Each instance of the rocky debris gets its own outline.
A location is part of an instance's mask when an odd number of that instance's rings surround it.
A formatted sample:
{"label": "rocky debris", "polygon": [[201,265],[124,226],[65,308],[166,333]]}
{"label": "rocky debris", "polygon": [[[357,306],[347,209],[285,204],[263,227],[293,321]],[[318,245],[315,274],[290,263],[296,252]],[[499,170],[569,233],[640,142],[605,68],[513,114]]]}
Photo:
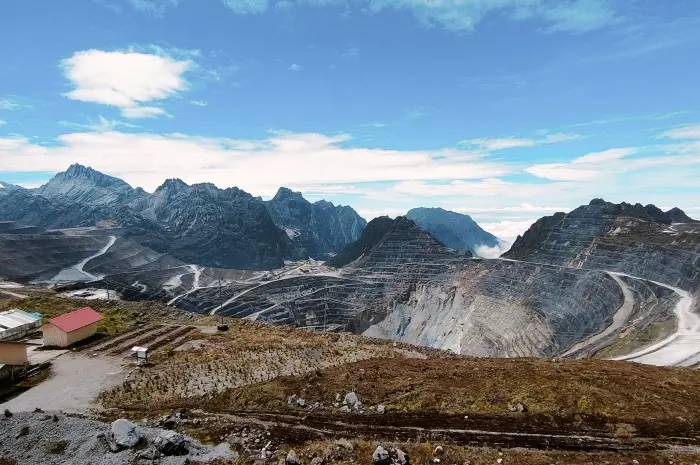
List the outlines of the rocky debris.
{"label": "rocky debris", "polygon": [[193,439],[183,436],[182,438],[187,447],[186,455],[174,456],[164,456],[156,447],[156,442],[165,432],[168,438],[179,433],[158,429],[138,426],[127,420],[118,423],[116,428],[118,435],[123,433],[133,441],[133,426],[137,429],[140,440],[139,447],[132,448],[120,446],[112,439],[112,425],[78,415],[61,415],[60,422],[46,421],[47,414],[35,412],[19,412],[10,418],[0,417],[0,444],[13,444],[3,450],[2,458],[11,463],[20,463],[24,465],[79,465],[90,464],[113,465],[130,465],[155,461],[161,465],[183,465],[187,463],[203,463],[235,460],[238,456],[226,442],[214,447],[204,445]]}
{"label": "rocky debris", "polygon": [[301,463],[299,458],[294,450],[290,450],[287,455],[285,459],[285,465],[300,465]]}
{"label": "rocky debris", "polygon": [[130,421],[125,419],[118,419],[113,422],[111,426],[111,437],[118,446],[126,448],[132,448],[139,444],[142,438],[138,427]]}
{"label": "rocky debris", "polygon": [[354,446],[347,439],[343,438],[342,438],[335,441],[335,445],[341,448],[349,451],[353,451],[354,450]]}
{"label": "rocky debris", "polygon": [[381,414],[385,414],[386,412],[386,408],[385,406],[380,404],[381,405],[378,405],[376,409],[377,413]]}
{"label": "rocky debris", "polygon": [[358,395],[353,391],[351,391],[344,396],[343,403],[343,408],[341,408],[341,412],[345,413],[349,413],[352,411],[359,413],[364,413],[364,408],[362,403]]}
{"label": "rocky debris", "polygon": [[5,408],[4,413],[5,418],[9,418],[13,416],[12,412],[8,409],[6,409]]}
{"label": "rocky debris", "polygon": [[270,458],[277,454],[279,443],[276,443],[271,437],[271,433],[267,430],[263,428],[247,425],[248,426],[239,427],[230,433],[226,438],[227,441],[239,447],[252,456],[257,456],[266,459]]}
{"label": "rocky debris", "polygon": [[323,465],[324,463],[324,459],[320,457],[316,457],[311,460],[310,465]]}
{"label": "rocky debris", "polygon": [[435,447],[433,454],[437,456],[442,455],[443,455],[444,451],[443,447],[439,445]]}
{"label": "rocky debris", "polygon": [[375,450],[372,455],[372,458],[375,464],[376,465],[390,465],[390,459],[389,452],[385,448],[380,445]]}
{"label": "rocky debris", "polygon": [[375,465],[410,465],[410,460],[408,455],[400,449],[395,447],[390,447],[387,451],[383,446],[379,445],[371,456]]}
{"label": "rocky debris", "polygon": [[174,431],[164,431],[154,440],[154,447],[161,453],[167,456],[184,455],[188,453],[185,437],[181,434]]}

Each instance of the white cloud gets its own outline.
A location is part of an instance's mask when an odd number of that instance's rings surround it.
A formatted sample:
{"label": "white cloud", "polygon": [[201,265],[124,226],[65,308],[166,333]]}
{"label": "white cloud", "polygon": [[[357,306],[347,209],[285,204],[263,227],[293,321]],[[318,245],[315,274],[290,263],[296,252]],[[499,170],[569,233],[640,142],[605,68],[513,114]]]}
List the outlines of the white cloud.
{"label": "white cloud", "polygon": [[173,6],[173,7],[178,6],[180,0],[127,0],[135,9],[140,11],[152,13],[156,15],[162,15],[168,7]]}
{"label": "white cloud", "polygon": [[197,137],[180,134],[161,135],[146,133],[126,133],[110,131],[99,133],[72,133],[59,136],[59,146],[36,145],[27,139],[0,139],[0,156],[5,171],[59,171],[76,162],[88,165],[107,173],[121,177],[133,185],[152,190],[166,178],[177,177],[191,183],[208,181],[223,187],[238,186],[257,195],[272,195],[282,185],[325,185],[394,180],[405,181],[425,179],[451,179],[455,177],[466,179],[489,178],[510,173],[509,166],[454,149],[443,149],[432,151],[402,151],[346,147],[351,140],[349,135],[326,136],[319,134],[275,133],[265,140],[241,140]]}
{"label": "white cloud", "polygon": [[7,122],[3,120],[0,120],[0,126],[7,124]]}
{"label": "white cloud", "polygon": [[512,148],[529,147],[535,146],[536,142],[534,140],[530,139],[508,138],[492,139],[480,138],[482,139],[474,139],[462,141],[459,143],[466,146],[471,146],[488,151],[494,151]]}
{"label": "white cloud", "polygon": [[109,120],[99,115],[97,122],[91,122],[86,124],[82,123],[60,122],[61,125],[74,128],[83,129],[96,132],[103,132],[110,131],[119,127],[126,127],[135,128],[139,127],[133,124],[117,120]]}
{"label": "white cloud", "polygon": [[594,152],[577,158],[572,161],[573,164],[601,163],[622,158],[631,155],[638,153],[638,149],[631,147],[627,148],[610,149],[600,152]]}
{"label": "white cloud", "polygon": [[[534,165],[525,169],[524,171],[535,176],[546,179],[558,181],[584,181],[591,180],[609,173],[609,167],[606,163],[613,162],[630,155],[638,153],[638,149],[632,147],[612,149],[600,152],[594,152],[577,158],[568,163],[558,163]],[[637,165],[628,162],[627,166],[618,166],[618,168],[632,169]]]}
{"label": "white cloud", "polygon": [[502,245],[491,247],[484,245],[477,246],[475,251],[477,256],[485,258],[498,258],[503,253],[509,249],[510,245],[502,241]]}
{"label": "white cloud", "polygon": [[249,14],[256,14],[264,12],[268,6],[268,0],[222,0],[225,6],[235,13],[244,15]]}
{"label": "white cloud", "polygon": [[559,143],[567,142],[584,138],[585,136],[579,134],[567,133],[549,133],[540,139],[508,137],[504,138],[479,138],[460,141],[461,145],[487,151],[495,151],[516,148],[534,147],[539,145]]}
{"label": "white cloud", "polygon": [[531,220],[513,221],[508,220],[504,221],[479,223],[481,228],[494,235],[506,243],[504,249],[509,248],[518,236],[523,234],[536,220],[536,218]]}
{"label": "white cloud", "polygon": [[20,105],[16,103],[9,99],[0,99],[0,110],[12,110],[16,109],[20,107]]}
{"label": "white cloud", "polygon": [[208,102],[207,101],[191,100],[190,103],[197,106],[204,107],[208,106]]}
{"label": "white cloud", "polygon": [[564,163],[555,163],[551,164],[546,164],[536,165],[526,168],[524,171],[537,177],[557,181],[585,181],[594,179],[601,175],[601,171],[592,168],[580,168]]}
{"label": "white cloud", "polygon": [[288,69],[291,71],[299,71],[301,68],[302,67],[298,64],[294,63],[290,65]]}
{"label": "white cloud", "polygon": [[135,52],[108,52],[97,50],[88,50],[75,53],[72,57],[61,61],[61,66],[66,76],[76,88],[65,94],[70,99],[119,107],[125,117],[135,117],[154,116],[165,112],[152,107],[140,107],[143,103],[168,98],[187,88],[188,84],[183,75],[196,65],[190,60],[177,60],[166,55]]}
{"label": "white cloud", "polygon": [[549,144],[567,142],[571,141],[578,140],[585,138],[583,135],[574,133],[549,133],[545,135],[544,139],[540,140],[540,144]]}
{"label": "white cloud", "polygon": [[700,139],[700,123],[695,125],[690,125],[677,128],[667,131],[663,133],[659,136],[660,138],[681,139]]}
{"label": "white cloud", "polygon": [[140,107],[127,107],[122,109],[122,115],[127,118],[152,118],[166,113],[163,109],[155,107],[142,106]]}

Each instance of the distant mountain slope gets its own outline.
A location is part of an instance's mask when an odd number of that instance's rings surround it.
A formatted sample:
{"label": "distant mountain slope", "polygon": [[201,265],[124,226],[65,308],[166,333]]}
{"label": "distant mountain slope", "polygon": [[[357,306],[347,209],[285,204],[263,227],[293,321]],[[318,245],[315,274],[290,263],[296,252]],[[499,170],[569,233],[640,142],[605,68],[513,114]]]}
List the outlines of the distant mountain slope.
{"label": "distant mountain slope", "polygon": [[121,179],[106,175],[95,170],[75,163],[69,167],[67,171],[55,175],[49,182],[38,189],[37,194],[50,199],[64,197],[73,201],[97,206],[102,205],[112,205],[116,203],[126,203],[147,195],[144,191],[134,189]]}
{"label": "distant mountain slope", "polygon": [[[653,205],[630,204],[626,203],[614,204],[598,198],[568,213],[560,213],[542,218],[532,225],[523,235],[518,237],[509,251],[504,254],[504,258],[582,268],[611,270],[649,279],[690,291],[700,289],[700,263],[697,258],[700,254],[700,223],[692,220],[680,209],[673,209],[666,213]],[[675,219],[682,219],[684,224],[678,224]]]}
{"label": "distant mountain slope", "polygon": [[340,268],[356,260],[369,251],[382,239],[389,230],[394,222],[388,215],[372,219],[363,230],[359,239],[349,244],[335,256],[330,259],[326,262],[327,265]]}
{"label": "distant mountain slope", "polygon": [[447,247],[466,250],[476,254],[478,246],[485,246],[491,248],[500,246],[500,242],[498,238],[482,229],[470,216],[438,208],[414,208],[407,213],[406,217],[416,223],[419,227],[444,243]]}
{"label": "distant mountain slope", "polygon": [[276,225],[284,230],[300,252],[306,256],[317,259],[326,257],[330,254],[342,250],[347,244],[357,240],[367,224],[351,207],[343,206],[336,206],[329,202],[323,200],[313,203],[309,202],[298,192],[294,192],[287,188],[280,188],[272,200],[264,203]]}
{"label": "distant mountain slope", "polygon": [[218,267],[245,269],[272,269],[282,266],[284,260],[305,257],[303,253],[296,251],[288,236],[275,225],[263,201],[237,188],[220,189],[211,184],[198,184],[189,186],[180,180],[168,180],[152,194],[131,187],[121,180],[80,165],[72,165],[66,172],[60,173],[39,189],[25,189],[7,186],[0,190],[0,220],[17,221],[47,229],[82,227],[98,227],[120,228],[120,234],[160,253],[167,253],[185,262]]}

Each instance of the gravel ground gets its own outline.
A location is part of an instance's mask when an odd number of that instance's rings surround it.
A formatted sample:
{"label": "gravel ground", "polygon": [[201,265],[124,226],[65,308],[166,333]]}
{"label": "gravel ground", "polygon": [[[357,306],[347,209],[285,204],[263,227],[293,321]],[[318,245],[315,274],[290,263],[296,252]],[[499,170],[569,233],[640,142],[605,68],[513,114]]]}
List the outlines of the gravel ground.
{"label": "gravel ground", "polygon": [[[110,452],[104,440],[96,435],[101,432],[106,433],[110,432],[110,425],[99,421],[75,415],[68,415],[58,412],[20,412],[7,419],[0,413],[0,457],[24,465],[53,465],[64,464],[87,465],[117,465],[138,463],[138,453],[147,449],[149,444],[144,444],[134,449],[129,449],[116,453]],[[235,455],[226,443],[215,446],[205,446],[188,437],[189,456],[161,457],[157,463],[164,465],[178,465],[186,463],[208,462],[217,459],[233,459]],[[151,443],[156,436],[164,430],[151,428],[140,428],[147,443]]]}
{"label": "gravel ground", "polygon": [[123,381],[126,375],[122,360],[103,356],[95,357],[73,354],[66,354],[53,360],[52,365],[52,377],[5,403],[0,404],[0,409],[8,408],[12,411],[32,411],[37,407],[47,410],[60,410],[70,412],[79,412],[94,407],[93,403],[101,391],[117,385]]}

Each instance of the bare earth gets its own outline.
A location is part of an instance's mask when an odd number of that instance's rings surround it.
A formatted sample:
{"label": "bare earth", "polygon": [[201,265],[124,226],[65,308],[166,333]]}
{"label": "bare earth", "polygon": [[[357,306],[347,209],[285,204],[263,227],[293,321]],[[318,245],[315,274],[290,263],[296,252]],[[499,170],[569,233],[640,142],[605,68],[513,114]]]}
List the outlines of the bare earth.
{"label": "bare earth", "polygon": [[0,404],[0,408],[15,411],[32,411],[38,407],[45,410],[59,410],[67,412],[80,412],[96,406],[94,402],[101,391],[115,386],[122,382],[126,375],[121,359],[109,357],[91,357],[83,355],[66,354],[53,360],[52,367],[52,377],[5,403]]}

